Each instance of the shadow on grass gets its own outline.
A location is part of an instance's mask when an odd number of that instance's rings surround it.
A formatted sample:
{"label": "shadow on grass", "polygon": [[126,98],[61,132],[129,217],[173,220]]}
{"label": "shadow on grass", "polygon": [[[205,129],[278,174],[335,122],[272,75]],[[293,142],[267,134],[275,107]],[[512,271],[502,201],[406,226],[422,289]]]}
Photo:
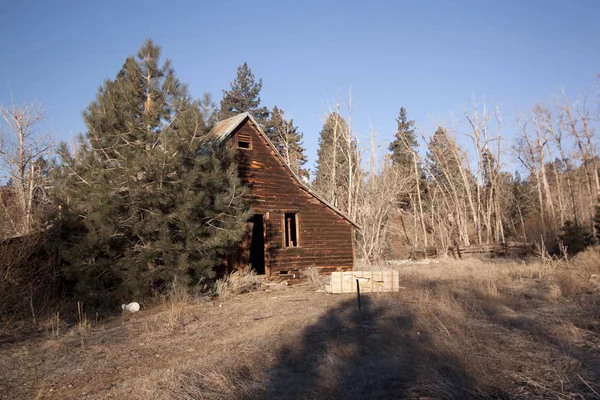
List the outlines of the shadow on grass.
{"label": "shadow on grass", "polygon": [[[525,313],[509,316],[497,312],[497,306],[502,303],[509,304],[514,300],[505,295],[500,297],[495,303],[488,301],[481,303],[482,317],[489,323],[497,326],[496,330],[505,330],[513,334],[530,341],[532,345],[544,349],[551,359],[550,365],[557,377],[567,383],[561,383],[561,391],[556,390],[554,394],[564,392],[566,396],[575,393],[584,396],[575,398],[600,398],[598,394],[600,378],[600,354],[596,349],[600,342],[600,332],[596,331],[596,324],[589,326],[586,321],[590,321],[590,310],[585,310],[591,305],[586,302],[599,304],[597,296],[588,296],[569,301],[561,311],[551,310],[537,310],[535,296],[525,297],[532,303],[530,308],[525,307]],[[583,341],[583,336],[593,337],[596,345],[591,345]],[[545,388],[536,388],[538,391]]]}
{"label": "shadow on grass", "polygon": [[533,281],[533,286],[491,284],[486,281],[412,281],[410,289],[401,294],[375,294],[363,296],[362,310],[358,310],[356,298],[350,297],[327,310],[314,324],[307,326],[297,335],[281,335],[291,338],[277,350],[274,359],[269,349],[263,352],[265,359],[255,359],[240,369],[223,367],[215,375],[202,370],[182,383],[190,398],[221,399],[410,399],[503,399],[560,398],[571,399],[598,398],[600,375],[600,355],[597,350],[600,343],[600,324],[596,324],[600,302],[599,293],[576,297],[559,298]]}
{"label": "shadow on grass", "polygon": [[[461,285],[454,282],[419,282],[415,285],[422,290],[427,289],[437,301],[456,300],[455,305],[461,308],[464,317],[460,323],[466,327],[473,326],[485,327],[479,331],[472,329],[473,340],[487,348],[472,356],[480,357],[492,349],[486,370],[473,377],[476,381],[485,374],[496,376],[507,375],[512,382],[509,386],[502,386],[513,393],[513,398],[550,397],[579,398],[599,398],[600,386],[600,354],[597,350],[600,343],[600,324],[595,322],[599,317],[600,296],[599,292],[589,292],[579,295],[556,298],[551,292],[548,282],[537,282],[533,285],[519,288],[498,286],[493,290],[486,290],[483,285]],[[459,342],[463,339],[456,336]]]}
{"label": "shadow on grass", "polygon": [[243,398],[296,399],[367,399],[416,398],[433,395],[449,398],[472,398],[473,381],[459,360],[452,355],[437,353],[428,332],[419,332],[414,325],[414,316],[408,307],[404,307],[396,302],[392,310],[386,305],[376,305],[369,296],[363,296],[362,309],[358,310],[356,298],[351,299],[330,310],[315,323],[305,329],[298,343],[290,343],[280,350],[276,363],[268,372],[268,381],[263,389]]}

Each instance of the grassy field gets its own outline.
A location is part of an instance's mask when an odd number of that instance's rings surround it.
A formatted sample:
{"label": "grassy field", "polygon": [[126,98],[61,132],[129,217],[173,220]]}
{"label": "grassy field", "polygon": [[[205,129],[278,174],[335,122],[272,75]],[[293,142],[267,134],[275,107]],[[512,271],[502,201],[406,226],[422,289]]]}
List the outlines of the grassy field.
{"label": "grassy field", "polygon": [[567,399],[600,398],[600,249],[591,249],[570,261],[524,262],[494,260],[434,261],[426,263],[384,265],[401,270],[401,293],[363,295],[361,311],[354,295],[330,295],[319,290],[318,278],[301,285],[287,286],[280,283],[264,283],[258,276],[236,277],[220,288],[222,296],[211,300],[175,296],[156,305],[144,305],[140,312],[97,321],[82,310],[76,324],[67,325],[57,316],[45,321],[38,335],[12,338],[0,343],[0,397],[10,399],[56,398],[89,399],[290,399],[483,398],[506,399],[562,398]]}

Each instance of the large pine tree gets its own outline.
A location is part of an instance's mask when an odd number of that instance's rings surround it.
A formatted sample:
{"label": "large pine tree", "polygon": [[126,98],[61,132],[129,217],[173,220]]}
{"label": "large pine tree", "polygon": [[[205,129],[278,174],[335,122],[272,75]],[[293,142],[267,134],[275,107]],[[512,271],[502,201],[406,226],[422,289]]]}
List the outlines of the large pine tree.
{"label": "large pine tree", "polygon": [[299,131],[297,126],[294,126],[293,120],[288,121],[285,117],[284,112],[275,105],[266,124],[264,130],[266,135],[275,146],[286,162],[298,177],[307,180],[309,175],[308,171],[304,167],[307,161],[305,153],[305,149],[302,145],[303,134]]}
{"label": "large pine tree", "polygon": [[348,211],[347,196],[349,188],[349,173],[356,175],[358,167],[358,156],[356,153],[356,142],[352,142],[352,152],[349,157],[348,147],[346,141],[350,133],[348,125],[342,116],[337,113],[333,112],[328,117],[320,133],[314,179],[311,186],[318,192],[329,202],[344,211]]}
{"label": "large pine tree", "polygon": [[219,119],[222,120],[243,112],[250,112],[261,126],[264,127],[269,117],[269,112],[267,108],[261,105],[260,92],[262,88],[262,78],[256,82],[255,77],[245,61],[242,65],[237,68],[237,75],[234,81],[230,83],[230,90],[227,91],[223,90],[223,97],[220,104],[220,108]]}
{"label": "large pine tree", "polygon": [[[398,203],[401,208],[406,210],[412,207],[411,198],[411,194],[416,197],[416,191],[421,190],[420,194],[423,198],[427,184],[425,176],[420,165],[417,166],[417,170],[418,176],[415,176],[415,163],[414,154],[416,154],[418,147],[418,141],[416,136],[414,120],[408,120],[406,109],[401,107],[396,121],[397,127],[394,139],[390,144],[388,149],[391,153],[390,158],[394,167],[398,169],[399,173],[403,176],[407,177],[409,176],[414,177],[410,180],[409,189],[409,193],[403,193],[398,196]],[[420,181],[416,182],[415,177]]]}
{"label": "large pine tree", "polygon": [[391,153],[391,160],[393,164],[401,168],[402,171],[412,171],[413,167],[413,152],[417,150],[418,144],[414,126],[415,122],[412,120],[408,120],[406,109],[401,106],[397,122],[397,129],[393,141],[389,144],[389,149]]}
{"label": "large pine tree", "polygon": [[440,186],[445,190],[450,191],[452,186],[460,183],[460,175],[461,161],[456,156],[458,149],[455,141],[443,128],[438,127],[431,139],[428,145],[427,161],[429,165],[429,169]]}
{"label": "large pine tree", "polygon": [[80,294],[96,300],[141,298],[150,294],[153,288],[168,285],[174,281],[192,283],[213,275],[213,269],[227,249],[242,236],[249,214],[231,151],[222,147],[211,146],[206,139],[207,127],[197,103],[192,100],[185,86],[177,78],[168,60],[160,66],[160,48],[148,40],[135,57],[129,57],[115,79],[106,81],[84,114],[87,132],[79,138],[77,149],[71,154],[63,142],[60,151],[62,164],[56,171],[56,195],[63,208],[56,226],[60,227],[61,254],[65,262],[64,273]]}

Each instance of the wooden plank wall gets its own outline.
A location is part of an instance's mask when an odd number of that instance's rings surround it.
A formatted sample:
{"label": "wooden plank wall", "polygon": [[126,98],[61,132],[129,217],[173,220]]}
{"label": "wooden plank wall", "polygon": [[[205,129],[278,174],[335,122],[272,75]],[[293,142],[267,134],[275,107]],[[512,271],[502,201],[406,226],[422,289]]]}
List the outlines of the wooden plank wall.
{"label": "wooden plank wall", "polygon": [[[353,225],[301,187],[251,121],[247,119],[231,136],[232,145],[237,147],[237,135],[250,136],[252,141],[251,149],[237,149],[236,157],[242,182],[250,188],[253,212],[257,214],[263,214],[265,223],[265,240],[266,244],[265,259],[266,271],[268,275],[286,274],[314,265],[326,272],[338,270],[352,269],[353,263]],[[299,248],[283,248],[283,216],[285,212],[299,213]]]}

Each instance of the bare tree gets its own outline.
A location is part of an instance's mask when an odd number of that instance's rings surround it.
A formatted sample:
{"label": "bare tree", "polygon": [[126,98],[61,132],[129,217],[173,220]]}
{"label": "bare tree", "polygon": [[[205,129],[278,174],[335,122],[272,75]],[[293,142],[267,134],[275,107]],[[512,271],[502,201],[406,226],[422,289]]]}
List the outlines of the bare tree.
{"label": "bare tree", "polygon": [[448,208],[448,213],[452,213],[458,230],[459,242],[465,245],[470,245],[468,225],[469,216],[473,217],[477,213],[471,190],[473,183],[473,176],[468,166],[465,152],[458,145],[456,139],[456,132],[447,125],[441,123],[429,144],[429,163],[427,170],[446,198],[445,203],[453,206]]}
{"label": "bare tree", "polygon": [[392,218],[399,211],[398,200],[401,195],[407,193],[410,177],[403,176],[400,170],[387,158],[378,162],[376,155],[377,146],[375,134],[371,128],[370,147],[370,155],[368,173],[363,184],[360,186],[357,219],[361,227],[357,238],[359,254],[365,261],[370,262],[382,259],[385,251],[389,245]]}
{"label": "bare tree", "polygon": [[[556,197],[558,204],[558,210],[560,227],[565,223],[565,208],[563,198],[563,187],[562,183],[553,152],[551,144],[552,137],[556,143],[557,137],[553,124],[551,114],[549,110],[541,105],[538,105],[533,108],[531,115],[531,119],[535,127],[536,134],[538,138],[538,152],[540,152],[540,169],[546,179],[546,187],[549,189],[550,185],[547,181],[547,175],[546,168],[550,168],[554,179],[554,190],[556,193]],[[552,194],[549,191],[547,194],[549,201],[550,210],[554,213],[554,203]],[[549,162],[545,162],[544,153],[547,153]],[[553,217],[555,220],[555,213]]]}
{"label": "bare tree", "polygon": [[[540,107],[538,110],[541,122],[545,125],[544,130],[549,133],[557,148],[560,158],[560,160],[564,168],[564,174],[566,179],[569,196],[571,203],[571,214],[575,224],[579,225],[575,196],[574,186],[572,182],[571,175],[572,175],[569,166],[569,161],[566,154],[564,141],[565,123],[563,113],[559,114],[559,119],[556,124],[553,120],[551,111],[549,109]],[[554,166],[554,171],[558,188],[559,196],[562,195],[562,190],[558,171]],[[564,216],[565,210],[561,209],[561,225],[564,224]],[[561,203],[561,208],[565,207]]]}
{"label": "bare tree", "polygon": [[[483,103],[483,112],[478,111],[478,105],[474,103],[471,113],[465,112],[464,114],[471,128],[471,132],[466,134],[472,141],[477,152],[477,169],[474,174],[477,178],[477,183],[475,187],[477,208],[471,207],[473,214],[473,220],[480,244],[483,227],[485,229],[486,243],[490,243],[493,235],[494,242],[504,242],[504,236],[501,205],[499,194],[499,169],[501,165],[501,144],[502,140],[501,131],[502,119],[498,108],[493,109],[497,131],[494,137],[490,132],[492,116],[487,105]],[[465,187],[467,191],[467,195],[471,198],[469,186],[465,180]],[[469,166],[468,157],[465,156],[465,164]],[[494,152],[494,143],[496,147]]]}
{"label": "bare tree", "polygon": [[[582,163],[585,173],[585,180],[587,191],[587,205],[585,208],[587,211],[587,219],[593,231],[593,211],[600,189],[598,177],[598,172],[596,167],[595,154],[591,130],[589,124],[589,120],[584,105],[581,110],[576,110],[569,102],[565,92],[562,90],[561,101],[557,101],[557,106],[561,112],[565,127],[567,131],[575,141],[577,149],[576,151]],[[578,119],[576,113],[580,118]]]}
{"label": "bare tree", "polygon": [[10,220],[15,235],[22,235],[31,232],[35,228],[34,213],[36,192],[43,192],[43,170],[44,158],[48,156],[53,148],[54,142],[50,131],[40,132],[45,116],[45,112],[34,105],[16,105],[12,97],[10,107],[0,106],[0,114],[6,125],[0,136],[0,167],[4,174],[3,178],[8,180],[10,188],[17,201],[19,212],[18,217],[14,217]]}
{"label": "bare tree", "polygon": [[517,158],[521,163],[535,179],[535,183],[537,191],[538,199],[539,214],[542,227],[542,234],[545,235],[547,230],[546,228],[545,207],[543,188],[541,181],[541,172],[540,172],[538,155],[536,151],[535,143],[528,128],[530,121],[524,118],[519,118],[518,122],[519,126],[519,137],[514,149]]}
{"label": "bare tree", "polygon": [[353,108],[351,91],[348,91],[346,98],[346,106],[348,111],[347,122],[347,129],[341,131],[343,143],[344,155],[347,165],[347,171],[345,171],[348,183],[347,194],[347,213],[351,218],[356,219],[358,211],[359,199],[359,193],[361,189],[361,176],[360,163],[361,161],[358,135],[355,134],[352,127],[352,116]]}

